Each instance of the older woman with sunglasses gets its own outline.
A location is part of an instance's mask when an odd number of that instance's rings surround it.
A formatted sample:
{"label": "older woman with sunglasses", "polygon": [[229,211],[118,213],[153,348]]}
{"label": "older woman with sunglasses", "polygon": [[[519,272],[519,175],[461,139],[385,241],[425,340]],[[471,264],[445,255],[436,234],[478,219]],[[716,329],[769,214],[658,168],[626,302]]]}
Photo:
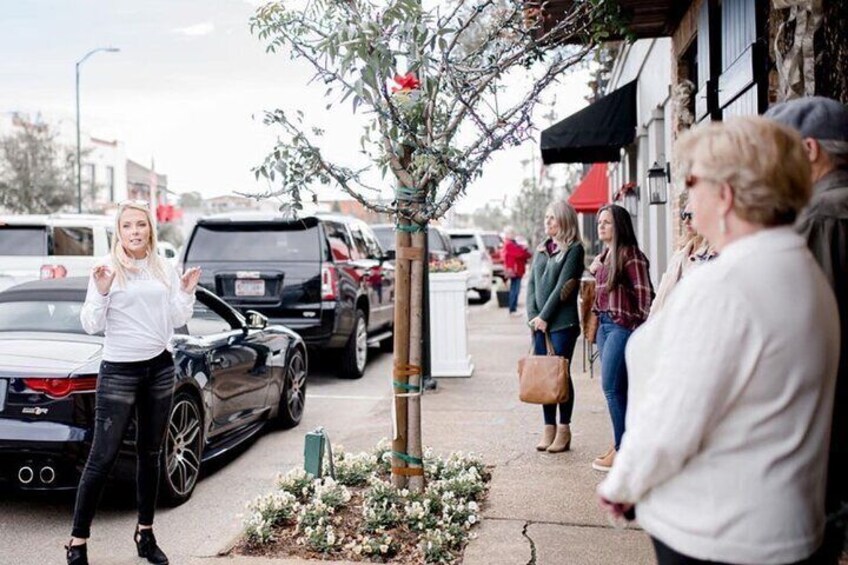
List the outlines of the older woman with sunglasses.
{"label": "older woman with sunglasses", "polygon": [[681,222],[685,231],[682,245],[673,255],[659,285],[655,298],[651,306],[650,317],[656,315],[664,305],[671,292],[680,280],[696,267],[716,257],[717,253],[710,245],[692,226],[692,214],[687,202],[680,214]]}
{"label": "older woman with sunglasses", "polygon": [[632,385],[626,432],[614,467],[598,489],[602,507],[617,519],[629,514],[634,504],[640,525],[651,535],[659,564],[815,564],[825,525],[824,495],[829,429],[840,343],[834,292],[792,224],[811,196],[809,166],[800,137],[789,129],[759,117],[744,117],[698,127],[682,137],[677,148],[683,158],[693,225],[721,254],[683,279],[660,312],[632,335],[625,354]]}

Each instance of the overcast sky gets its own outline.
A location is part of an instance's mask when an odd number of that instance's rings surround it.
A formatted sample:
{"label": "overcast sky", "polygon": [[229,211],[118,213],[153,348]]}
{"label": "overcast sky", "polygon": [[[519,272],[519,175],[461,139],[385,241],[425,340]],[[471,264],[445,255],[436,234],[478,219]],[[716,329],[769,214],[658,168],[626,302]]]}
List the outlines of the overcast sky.
{"label": "overcast sky", "polygon": [[[356,154],[360,127],[347,106],[324,111],[323,91],[305,86],[310,76],[308,67],[292,62],[284,55],[266,54],[262,43],[250,34],[248,20],[259,1],[255,0],[0,0],[0,113],[22,112],[74,128],[74,65],[86,52],[97,47],[116,46],[120,53],[96,53],[81,67],[81,127],[95,137],[123,141],[129,158],[147,165],[153,157],[158,171],[168,174],[170,188],[178,192],[197,190],[206,196],[263,190],[264,185],[256,183],[249,169],[260,163],[274,142],[274,132],[260,123],[263,109],[303,109],[310,122],[326,127],[333,155],[348,157]],[[465,211],[514,196],[528,170],[522,171],[520,161],[540,156],[535,142],[497,154],[458,207]],[[587,75],[582,72],[550,90],[556,95],[558,116],[563,118],[585,105]]]}

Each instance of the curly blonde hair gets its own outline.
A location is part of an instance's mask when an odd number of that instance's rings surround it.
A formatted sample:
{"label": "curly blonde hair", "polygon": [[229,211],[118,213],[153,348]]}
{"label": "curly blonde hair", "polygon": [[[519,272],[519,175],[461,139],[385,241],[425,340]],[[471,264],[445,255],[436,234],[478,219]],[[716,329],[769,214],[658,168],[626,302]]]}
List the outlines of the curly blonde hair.
{"label": "curly blonde hair", "polygon": [[800,135],[794,131],[769,119],[756,116],[734,117],[726,121],[699,126],[686,132],[679,140],[677,146],[683,172],[688,175],[696,159],[708,172],[708,179],[726,183],[733,189],[734,197],[733,209],[737,216],[746,221],[768,227],[792,224],[800,211],[809,201],[812,191],[810,165]]}

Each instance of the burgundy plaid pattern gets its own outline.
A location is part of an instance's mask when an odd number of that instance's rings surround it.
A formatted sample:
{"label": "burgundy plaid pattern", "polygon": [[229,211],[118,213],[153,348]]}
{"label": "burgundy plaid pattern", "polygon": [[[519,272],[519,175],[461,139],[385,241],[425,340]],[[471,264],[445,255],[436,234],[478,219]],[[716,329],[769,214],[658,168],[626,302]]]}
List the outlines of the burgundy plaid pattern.
{"label": "burgundy plaid pattern", "polygon": [[595,303],[593,309],[596,313],[608,313],[614,322],[631,330],[635,329],[647,319],[654,293],[649,273],[649,263],[647,258],[636,246],[626,247],[623,254],[624,260],[625,281],[610,292],[608,285],[611,273],[606,261],[609,250],[605,250],[601,256],[603,263],[595,274],[596,284]]}

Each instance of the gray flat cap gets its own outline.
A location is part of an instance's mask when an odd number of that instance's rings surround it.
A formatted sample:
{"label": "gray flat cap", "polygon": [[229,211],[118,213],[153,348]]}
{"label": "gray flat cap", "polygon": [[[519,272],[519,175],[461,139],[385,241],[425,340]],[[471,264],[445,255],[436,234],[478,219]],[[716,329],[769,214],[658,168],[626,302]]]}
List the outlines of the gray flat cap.
{"label": "gray flat cap", "polygon": [[848,107],[832,99],[819,96],[811,96],[775,104],[767,110],[764,116],[796,130],[805,138],[809,137],[821,140],[827,140],[848,141]]}

